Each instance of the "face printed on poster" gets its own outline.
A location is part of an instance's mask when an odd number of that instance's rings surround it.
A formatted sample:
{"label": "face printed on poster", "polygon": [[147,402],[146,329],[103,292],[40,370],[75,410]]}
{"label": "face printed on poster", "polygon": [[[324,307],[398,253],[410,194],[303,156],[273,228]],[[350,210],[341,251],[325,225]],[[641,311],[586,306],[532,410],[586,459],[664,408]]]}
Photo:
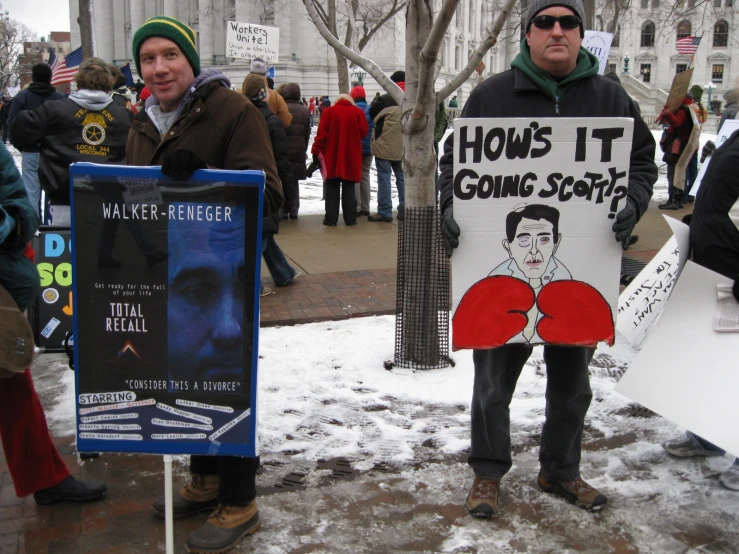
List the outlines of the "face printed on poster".
{"label": "face printed on poster", "polygon": [[461,228],[460,245],[453,256],[453,348],[493,348],[510,343],[537,344],[594,345],[601,341],[613,342],[621,251],[611,229],[615,215],[625,204],[633,122],[626,119],[556,119],[460,119],[455,125],[454,216]]}
{"label": "face printed on poster", "polygon": [[256,451],[255,405],[256,355],[261,226],[263,173],[207,171],[208,180],[171,181],[154,168],[128,168],[82,164],[74,168],[73,232],[75,244],[76,322],[76,355],[78,403],[78,440],[80,449],[160,453],[215,453],[252,456]]}

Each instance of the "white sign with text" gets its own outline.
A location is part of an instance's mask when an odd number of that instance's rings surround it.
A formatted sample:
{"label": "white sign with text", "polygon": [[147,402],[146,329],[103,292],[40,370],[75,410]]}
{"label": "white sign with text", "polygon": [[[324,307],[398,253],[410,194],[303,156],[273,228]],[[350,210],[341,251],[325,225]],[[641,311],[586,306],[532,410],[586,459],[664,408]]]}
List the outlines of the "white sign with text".
{"label": "white sign with text", "polygon": [[492,348],[511,343],[537,344],[592,345],[602,341],[613,343],[622,250],[611,229],[617,213],[626,203],[633,125],[633,120],[625,118],[518,118],[514,119],[455,119],[454,152],[454,216],[461,229],[460,244],[453,257],[453,348]]}
{"label": "white sign with text", "polygon": [[582,46],[588,50],[599,59],[599,74],[604,75],[606,71],[608,63],[608,57],[613,37],[611,33],[587,30],[582,42]]}
{"label": "white sign with text", "polygon": [[232,21],[227,21],[226,26],[226,55],[230,57],[248,59],[261,58],[270,63],[278,62],[279,38],[279,28]]}

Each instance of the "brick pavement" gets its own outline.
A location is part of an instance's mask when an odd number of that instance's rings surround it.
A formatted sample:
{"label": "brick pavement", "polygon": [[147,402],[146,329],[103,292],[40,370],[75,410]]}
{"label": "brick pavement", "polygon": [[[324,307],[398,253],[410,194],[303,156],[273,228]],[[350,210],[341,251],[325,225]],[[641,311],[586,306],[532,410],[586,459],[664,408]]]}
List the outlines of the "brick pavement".
{"label": "brick pavement", "polygon": [[302,275],[292,284],[286,287],[278,287],[265,275],[264,284],[272,288],[272,294],[261,299],[261,326],[290,325],[326,320],[345,319],[358,316],[377,315],[394,313],[396,301],[396,272],[394,268]]}

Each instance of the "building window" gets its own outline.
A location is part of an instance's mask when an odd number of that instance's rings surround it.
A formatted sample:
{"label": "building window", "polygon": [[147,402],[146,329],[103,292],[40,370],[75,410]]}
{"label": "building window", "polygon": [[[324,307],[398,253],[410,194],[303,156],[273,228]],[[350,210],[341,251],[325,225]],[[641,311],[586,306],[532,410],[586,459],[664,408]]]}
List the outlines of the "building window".
{"label": "building window", "polygon": [[724,64],[712,64],[712,76],[711,81],[717,83],[722,83],[724,75]]}
{"label": "building window", "polygon": [[614,34],[611,45],[612,48],[616,48],[620,47],[620,25],[618,25]]}
{"label": "building window", "polygon": [[461,62],[461,49],[459,45],[458,44],[455,48],[455,62],[454,69],[457,70],[460,68]]}
{"label": "building window", "polygon": [[462,30],[463,28],[463,21],[462,16],[463,18],[462,9],[462,4],[458,2],[455,14],[456,20],[456,25],[457,29]]}
{"label": "building window", "polygon": [[474,18],[475,14],[474,5],[474,1],[470,0],[469,4],[468,23],[468,29],[470,34],[474,34],[475,30],[475,22]]}
{"label": "building window", "polygon": [[675,70],[676,74],[679,74],[687,70],[687,64],[681,63],[677,64],[676,63],[676,68]]}
{"label": "building window", "polygon": [[641,64],[640,71],[641,76],[642,74],[642,81],[645,83],[650,83],[651,79],[651,64]]}
{"label": "building window", "polygon": [[441,66],[444,68],[448,67],[447,66],[447,51],[448,45],[446,41],[447,40],[445,40],[442,45],[441,52]]}
{"label": "building window", "polygon": [[692,30],[690,22],[684,20],[679,23],[677,27],[677,39],[685,38],[691,36],[691,32]]}
{"label": "building window", "polygon": [[607,73],[617,73],[617,64],[615,63],[608,63],[607,69]]}
{"label": "building window", "polygon": [[649,5],[649,0],[641,0],[641,9],[648,9]]}
{"label": "building window", "polygon": [[726,47],[728,44],[728,24],[725,20],[721,20],[716,23],[714,27],[713,46],[716,47]]}
{"label": "building window", "polygon": [[485,30],[487,16],[486,11],[486,7],[483,0],[483,3],[481,7],[480,30],[480,35],[483,40],[487,37],[486,28]]}
{"label": "building window", "polygon": [[676,4],[676,6],[677,10],[681,11],[684,10],[685,4],[684,0],[679,0]]}
{"label": "building window", "polygon": [[719,8],[721,8],[722,4],[722,0],[714,0],[714,7]]}
{"label": "building window", "polygon": [[660,3],[659,0],[653,0],[652,3],[652,8],[655,9],[659,8]]}
{"label": "building window", "polygon": [[643,25],[641,32],[641,39],[640,43],[641,47],[653,47],[655,39],[655,26],[653,22],[649,21]]}
{"label": "building window", "polygon": [[688,8],[690,9],[695,8],[696,2],[696,0],[688,0]]}

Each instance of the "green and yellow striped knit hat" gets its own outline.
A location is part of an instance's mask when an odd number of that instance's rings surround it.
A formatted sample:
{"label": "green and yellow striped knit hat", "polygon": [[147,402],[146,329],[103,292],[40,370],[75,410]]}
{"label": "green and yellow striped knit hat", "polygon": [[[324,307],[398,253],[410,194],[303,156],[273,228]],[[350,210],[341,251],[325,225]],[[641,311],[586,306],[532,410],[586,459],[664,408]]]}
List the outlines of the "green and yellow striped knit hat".
{"label": "green and yellow striped knit hat", "polygon": [[193,69],[194,75],[198,76],[200,72],[200,60],[196,45],[196,35],[192,28],[177,19],[165,16],[156,16],[146,21],[136,32],[133,38],[133,53],[138,74],[141,75],[139,51],[143,42],[152,37],[161,37],[166,38],[176,43],[188,60]]}

